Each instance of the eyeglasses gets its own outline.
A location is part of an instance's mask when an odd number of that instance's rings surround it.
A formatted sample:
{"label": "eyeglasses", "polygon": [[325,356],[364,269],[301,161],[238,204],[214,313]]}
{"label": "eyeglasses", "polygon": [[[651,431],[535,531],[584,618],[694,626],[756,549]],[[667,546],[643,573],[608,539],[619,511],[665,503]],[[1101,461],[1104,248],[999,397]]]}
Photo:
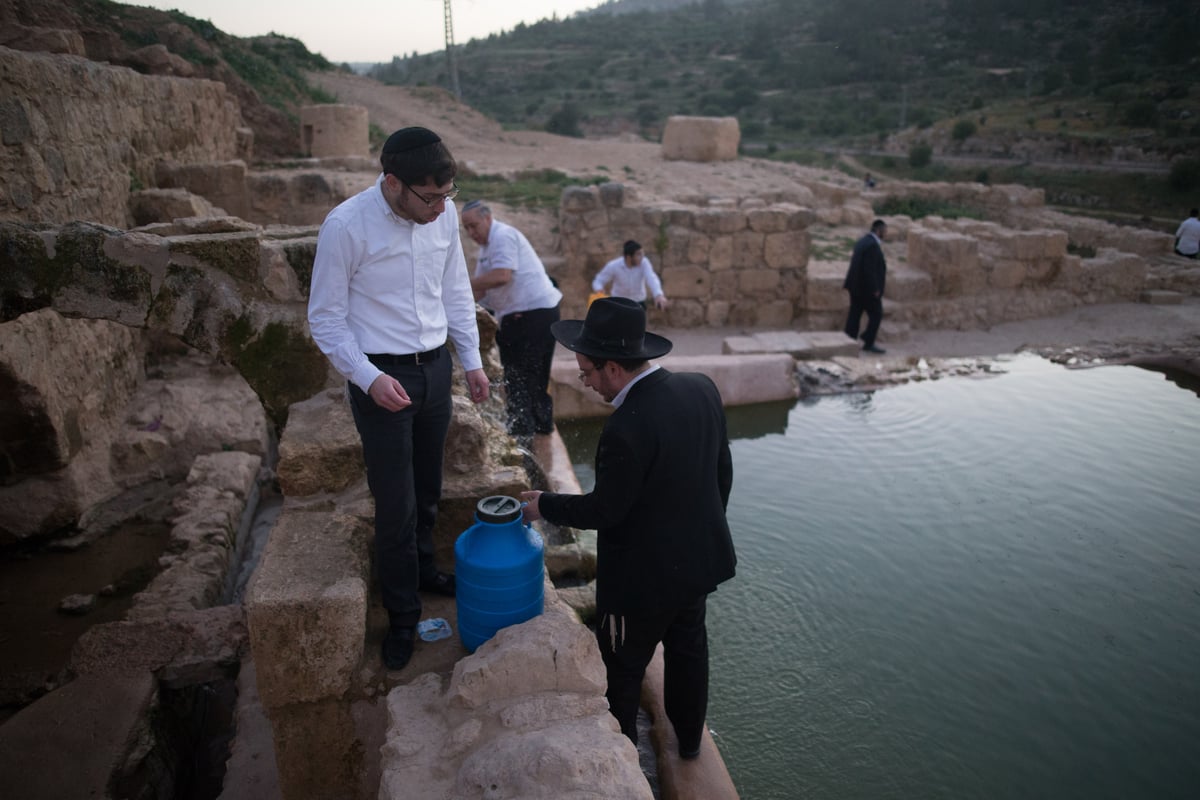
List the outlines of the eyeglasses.
{"label": "eyeglasses", "polygon": [[452,183],[452,188],[448,193],[436,195],[433,198],[427,197],[416,191],[413,187],[402,181],[400,181],[410,192],[425,203],[428,207],[432,207],[443,201],[448,201],[454,199],[458,194],[460,190],[456,183]]}
{"label": "eyeglasses", "polygon": [[586,382],[586,381],[597,368],[595,367],[588,369],[582,369],[579,371],[577,376],[580,382]]}

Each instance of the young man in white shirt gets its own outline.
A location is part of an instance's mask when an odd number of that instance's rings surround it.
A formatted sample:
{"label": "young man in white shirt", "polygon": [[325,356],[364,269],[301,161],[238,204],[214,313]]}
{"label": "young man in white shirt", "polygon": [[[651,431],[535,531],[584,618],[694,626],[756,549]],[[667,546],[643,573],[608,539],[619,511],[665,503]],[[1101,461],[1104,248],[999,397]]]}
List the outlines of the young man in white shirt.
{"label": "young man in white shirt", "polygon": [[562,294],[550,279],[541,260],[525,236],[514,227],[494,219],[490,208],[480,200],[472,200],[463,207],[461,217],[463,226],[470,238],[480,246],[476,268],[471,283],[476,298],[497,317],[499,327],[496,338],[504,371],[505,397],[509,431],[518,441],[528,444],[534,434],[549,434],[554,430],[552,398],[547,390],[556,342],[549,327],[559,320]]}
{"label": "young man in white shirt", "polygon": [[375,551],[383,602],[389,613],[389,629],[382,646],[383,661],[389,670],[403,668],[413,653],[414,630],[421,613],[419,590],[454,595],[455,577],[438,572],[433,559],[432,533],[441,491],[443,448],[451,416],[451,357],[444,346],[449,336],[463,365],[472,401],[486,401],[490,388],[482,366],[474,302],[454,210],[456,163],[438,135],[424,128],[410,127],[394,132],[381,151],[382,172],[374,185],[333,208],[320,228],[307,311],[312,338],[348,382],[352,411],[362,441],[369,486],[375,501]]}
{"label": "young man in white shirt", "polygon": [[663,291],[661,283],[654,271],[651,262],[645,257],[642,246],[634,240],[624,242],[623,256],[607,263],[592,281],[592,292],[607,292],[610,296],[627,298],[646,306],[647,289],[657,309],[663,310],[670,304]]}

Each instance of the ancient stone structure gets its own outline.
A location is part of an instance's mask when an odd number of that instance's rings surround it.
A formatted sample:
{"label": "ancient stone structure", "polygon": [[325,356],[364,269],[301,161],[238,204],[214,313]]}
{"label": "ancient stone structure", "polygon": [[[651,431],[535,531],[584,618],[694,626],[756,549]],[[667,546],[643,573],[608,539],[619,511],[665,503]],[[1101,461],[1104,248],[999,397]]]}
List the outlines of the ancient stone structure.
{"label": "ancient stone structure", "polygon": [[243,125],[238,105],[222,83],[156,75],[152,76],[74,56],[26,52],[0,47],[0,84],[6,88],[0,102],[0,220],[59,223],[70,220],[83,220],[119,227],[129,226],[128,200],[132,191],[154,185],[156,163],[163,158],[185,163],[215,162],[248,157],[252,135]]}
{"label": "ancient stone structure", "polygon": [[[672,302],[665,313],[650,309],[651,321],[676,327],[742,326],[747,328],[813,331],[840,329],[847,302],[842,287],[850,246],[869,226],[875,212],[857,190],[816,180],[789,192],[738,198],[699,196],[641,203],[635,192],[618,183],[565,189],[560,206],[560,232],[563,261],[554,274],[564,291],[563,314],[582,317],[591,279],[629,237],[642,242]],[[1051,315],[1081,304],[1138,300],[1152,274],[1152,259],[1169,251],[1170,236],[1047,213],[1041,190],[977,184],[905,184],[896,192],[970,210],[990,220],[889,217],[888,287],[885,299],[885,326],[899,323],[927,327],[987,326],[1003,321]],[[1187,277],[1179,269],[1169,278],[1161,272],[1154,277],[1155,289],[1169,289]],[[831,258],[825,241],[840,240]]]}
{"label": "ancient stone structure", "polygon": [[582,316],[591,280],[628,238],[639,240],[662,277],[665,294],[673,300],[667,314],[670,325],[680,327],[739,325],[786,328],[805,308],[805,279],[809,240],[807,228],[815,219],[815,212],[797,202],[805,196],[719,200],[686,197],[675,203],[638,205],[635,194],[622,184],[611,183],[595,187],[571,187],[564,191],[560,208],[560,230],[565,266],[557,278],[564,293],[563,316]]}
{"label": "ancient stone structure", "polygon": [[300,150],[305,156],[319,158],[345,156],[367,156],[369,149],[369,129],[368,110],[361,106],[345,104],[304,105],[300,110]]}
{"label": "ancient stone structure", "polygon": [[726,161],[736,159],[740,140],[740,131],[737,117],[716,117],[672,116],[667,119],[662,138],[663,157],[668,160],[685,160],[703,162]]}

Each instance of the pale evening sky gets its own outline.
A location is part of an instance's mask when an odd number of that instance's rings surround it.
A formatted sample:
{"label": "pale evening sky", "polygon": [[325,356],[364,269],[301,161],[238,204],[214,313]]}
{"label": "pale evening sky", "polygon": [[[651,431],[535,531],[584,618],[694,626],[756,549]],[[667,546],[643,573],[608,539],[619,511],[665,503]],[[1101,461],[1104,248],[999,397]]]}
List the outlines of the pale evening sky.
{"label": "pale evening sky", "polygon": [[[240,37],[263,35],[273,32],[301,40],[308,49],[336,63],[390,61],[393,57],[441,50],[444,46],[444,0],[223,0],[135,0],[130,4],[179,11],[197,19],[210,21],[223,32]],[[513,29],[519,23],[531,24],[544,19],[565,19],[580,10],[596,7],[603,0],[452,0],[454,40],[456,44]]]}

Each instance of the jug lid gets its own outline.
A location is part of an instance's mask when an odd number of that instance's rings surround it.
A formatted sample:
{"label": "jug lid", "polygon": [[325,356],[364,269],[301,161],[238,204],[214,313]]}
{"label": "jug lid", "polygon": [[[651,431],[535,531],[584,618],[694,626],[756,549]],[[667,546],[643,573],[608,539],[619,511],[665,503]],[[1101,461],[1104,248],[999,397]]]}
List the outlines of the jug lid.
{"label": "jug lid", "polygon": [[519,500],[510,496],[500,495],[484,497],[477,503],[476,516],[481,522],[490,523],[507,523],[519,519],[521,515],[521,504]]}

